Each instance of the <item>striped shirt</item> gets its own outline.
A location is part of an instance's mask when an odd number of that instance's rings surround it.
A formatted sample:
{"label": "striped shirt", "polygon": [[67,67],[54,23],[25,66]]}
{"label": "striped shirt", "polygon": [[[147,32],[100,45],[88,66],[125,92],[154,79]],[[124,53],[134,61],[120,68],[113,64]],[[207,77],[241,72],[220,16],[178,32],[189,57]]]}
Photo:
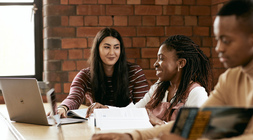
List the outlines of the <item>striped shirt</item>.
{"label": "striped shirt", "polygon": [[[62,102],[60,106],[65,105],[63,106],[67,106],[70,110],[74,109],[78,109],[79,107],[87,98],[92,104],[94,100],[92,99],[91,90],[91,80],[90,67],[83,69],[77,74],[72,82],[70,89],[70,92],[66,99]],[[130,100],[134,102],[135,103],[142,99],[149,89],[149,86],[144,73],[142,69],[139,65],[130,63],[128,63],[129,67],[129,96]],[[112,90],[107,92],[109,98],[110,97],[109,102],[113,102],[113,92]],[[107,83],[108,81],[108,89],[112,88],[112,82],[110,77],[109,77]],[[110,105],[112,104],[108,104],[106,105]]]}

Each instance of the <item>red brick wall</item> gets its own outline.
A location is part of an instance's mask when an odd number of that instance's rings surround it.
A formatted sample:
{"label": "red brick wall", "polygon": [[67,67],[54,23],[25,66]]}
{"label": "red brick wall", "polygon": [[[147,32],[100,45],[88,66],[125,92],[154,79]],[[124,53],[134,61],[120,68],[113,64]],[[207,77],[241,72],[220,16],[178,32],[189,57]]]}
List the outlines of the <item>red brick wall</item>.
{"label": "red brick wall", "polygon": [[[211,58],[213,65],[213,74],[214,80],[213,78],[214,84],[214,85],[216,84],[218,79],[219,75],[223,73],[226,69],[224,68],[222,63],[220,63],[218,56],[218,55],[215,51],[216,41],[213,37],[212,40],[213,44],[212,51],[213,52],[214,52]],[[212,0],[211,10],[212,12],[211,11],[212,19],[211,18],[213,24],[213,22],[215,18],[215,16],[219,9],[223,6],[225,2],[230,1],[228,0]],[[212,37],[214,36],[212,31]]]}
{"label": "red brick wall", "polygon": [[44,81],[49,82],[49,86],[55,88],[58,98],[60,101],[67,96],[70,86],[72,80],[79,70],[87,66],[87,60],[90,54],[89,53],[93,38],[99,30],[105,27],[112,27],[119,31],[123,38],[125,43],[128,61],[137,63],[143,68],[147,78],[152,83],[157,80],[153,66],[160,43],[170,35],[181,34],[188,36],[194,40],[214,63],[213,67],[214,75],[214,82],[216,83],[218,76],[225,70],[218,60],[217,55],[214,50],[215,42],[212,31],[212,23],[216,12],[226,0],[43,0],[44,26]]}

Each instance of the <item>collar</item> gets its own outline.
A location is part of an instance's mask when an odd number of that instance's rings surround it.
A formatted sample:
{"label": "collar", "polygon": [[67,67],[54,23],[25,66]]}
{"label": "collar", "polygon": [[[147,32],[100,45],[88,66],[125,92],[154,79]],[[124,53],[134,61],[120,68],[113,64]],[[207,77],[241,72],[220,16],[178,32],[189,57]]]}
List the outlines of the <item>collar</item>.
{"label": "collar", "polygon": [[253,59],[252,59],[247,66],[243,67],[242,66],[242,71],[248,75],[252,80],[253,78]]}

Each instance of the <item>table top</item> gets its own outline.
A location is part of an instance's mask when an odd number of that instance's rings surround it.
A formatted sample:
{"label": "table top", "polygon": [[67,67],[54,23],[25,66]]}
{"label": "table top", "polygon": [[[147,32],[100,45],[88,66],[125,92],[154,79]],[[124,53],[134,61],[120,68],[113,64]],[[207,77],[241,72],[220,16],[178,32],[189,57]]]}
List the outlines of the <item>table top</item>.
{"label": "table top", "polygon": [[[12,129],[17,130],[17,134],[20,134],[22,139],[22,137],[27,140],[35,140],[33,139],[40,140],[60,140],[60,138],[58,134],[59,129],[55,126],[47,126],[31,124],[14,122],[9,120],[8,112],[5,104],[0,104],[0,122],[1,130],[0,132],[1,140],[14,140],[16,139]],[[94,127],[94,120],[90,119],[89,120],[81,123],[70,124],[62,125],[62,129],[64,140],[70,140],[72,139],[77,140],[81,139],[83,140],[87,140],[91,139],[92,135],[96,133],[117,132],[129,132],[133,130],[119,130],[101,131],[98,129]],[[50,109],[49,108],[49,104],[44,102],[44,106],[47,113]],[[85,108],[87,107],[83,105],[79,108]]]}

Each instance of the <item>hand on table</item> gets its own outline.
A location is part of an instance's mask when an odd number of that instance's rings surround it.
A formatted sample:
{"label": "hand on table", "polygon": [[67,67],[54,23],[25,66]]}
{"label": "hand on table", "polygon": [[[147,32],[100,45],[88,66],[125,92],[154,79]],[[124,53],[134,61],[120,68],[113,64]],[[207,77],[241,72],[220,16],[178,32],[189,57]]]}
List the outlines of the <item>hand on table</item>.
{"label": "hand on table", "polygon": [[100,133],[102,134],[95,134],[92,136],[92,140],[132,140],[132,139],[131,135],[122,133],[102,133],[104,134]]}
{"label": "hand on table", "polygon": [[[64,107],[60,107],[58,108],[57,109],[57,115],[58,113],[60,117],[63,118],[67,118],[67,117],[66,113],[67,115],[66,109],[62,108]],[[47,113],[47,116],[51,116],[52,114],[51,110],[50,112]]]}
{"label": "hand on table", "polygon": [[65,109],[61,107],[57,109],[57,114],[59,114],[61,118],[67,118],[67,114],[66,116],[67,113]]}
{"label": "hand on table", "polygon": [[86,118],[87,118],[93,113],[94,109],[101,108],[109,108],[109,107],[96,102],[92,104],[91,104],[88,109],[86,115],[87,113]]}
{"label": "hand on table", "polygon": [[146,109],[148,114],[150,123],[154,126],[156,125],[160,125],[165,124],[165,122],[155,116],[152,112],[153,111],[151,111],[148,109]]}

